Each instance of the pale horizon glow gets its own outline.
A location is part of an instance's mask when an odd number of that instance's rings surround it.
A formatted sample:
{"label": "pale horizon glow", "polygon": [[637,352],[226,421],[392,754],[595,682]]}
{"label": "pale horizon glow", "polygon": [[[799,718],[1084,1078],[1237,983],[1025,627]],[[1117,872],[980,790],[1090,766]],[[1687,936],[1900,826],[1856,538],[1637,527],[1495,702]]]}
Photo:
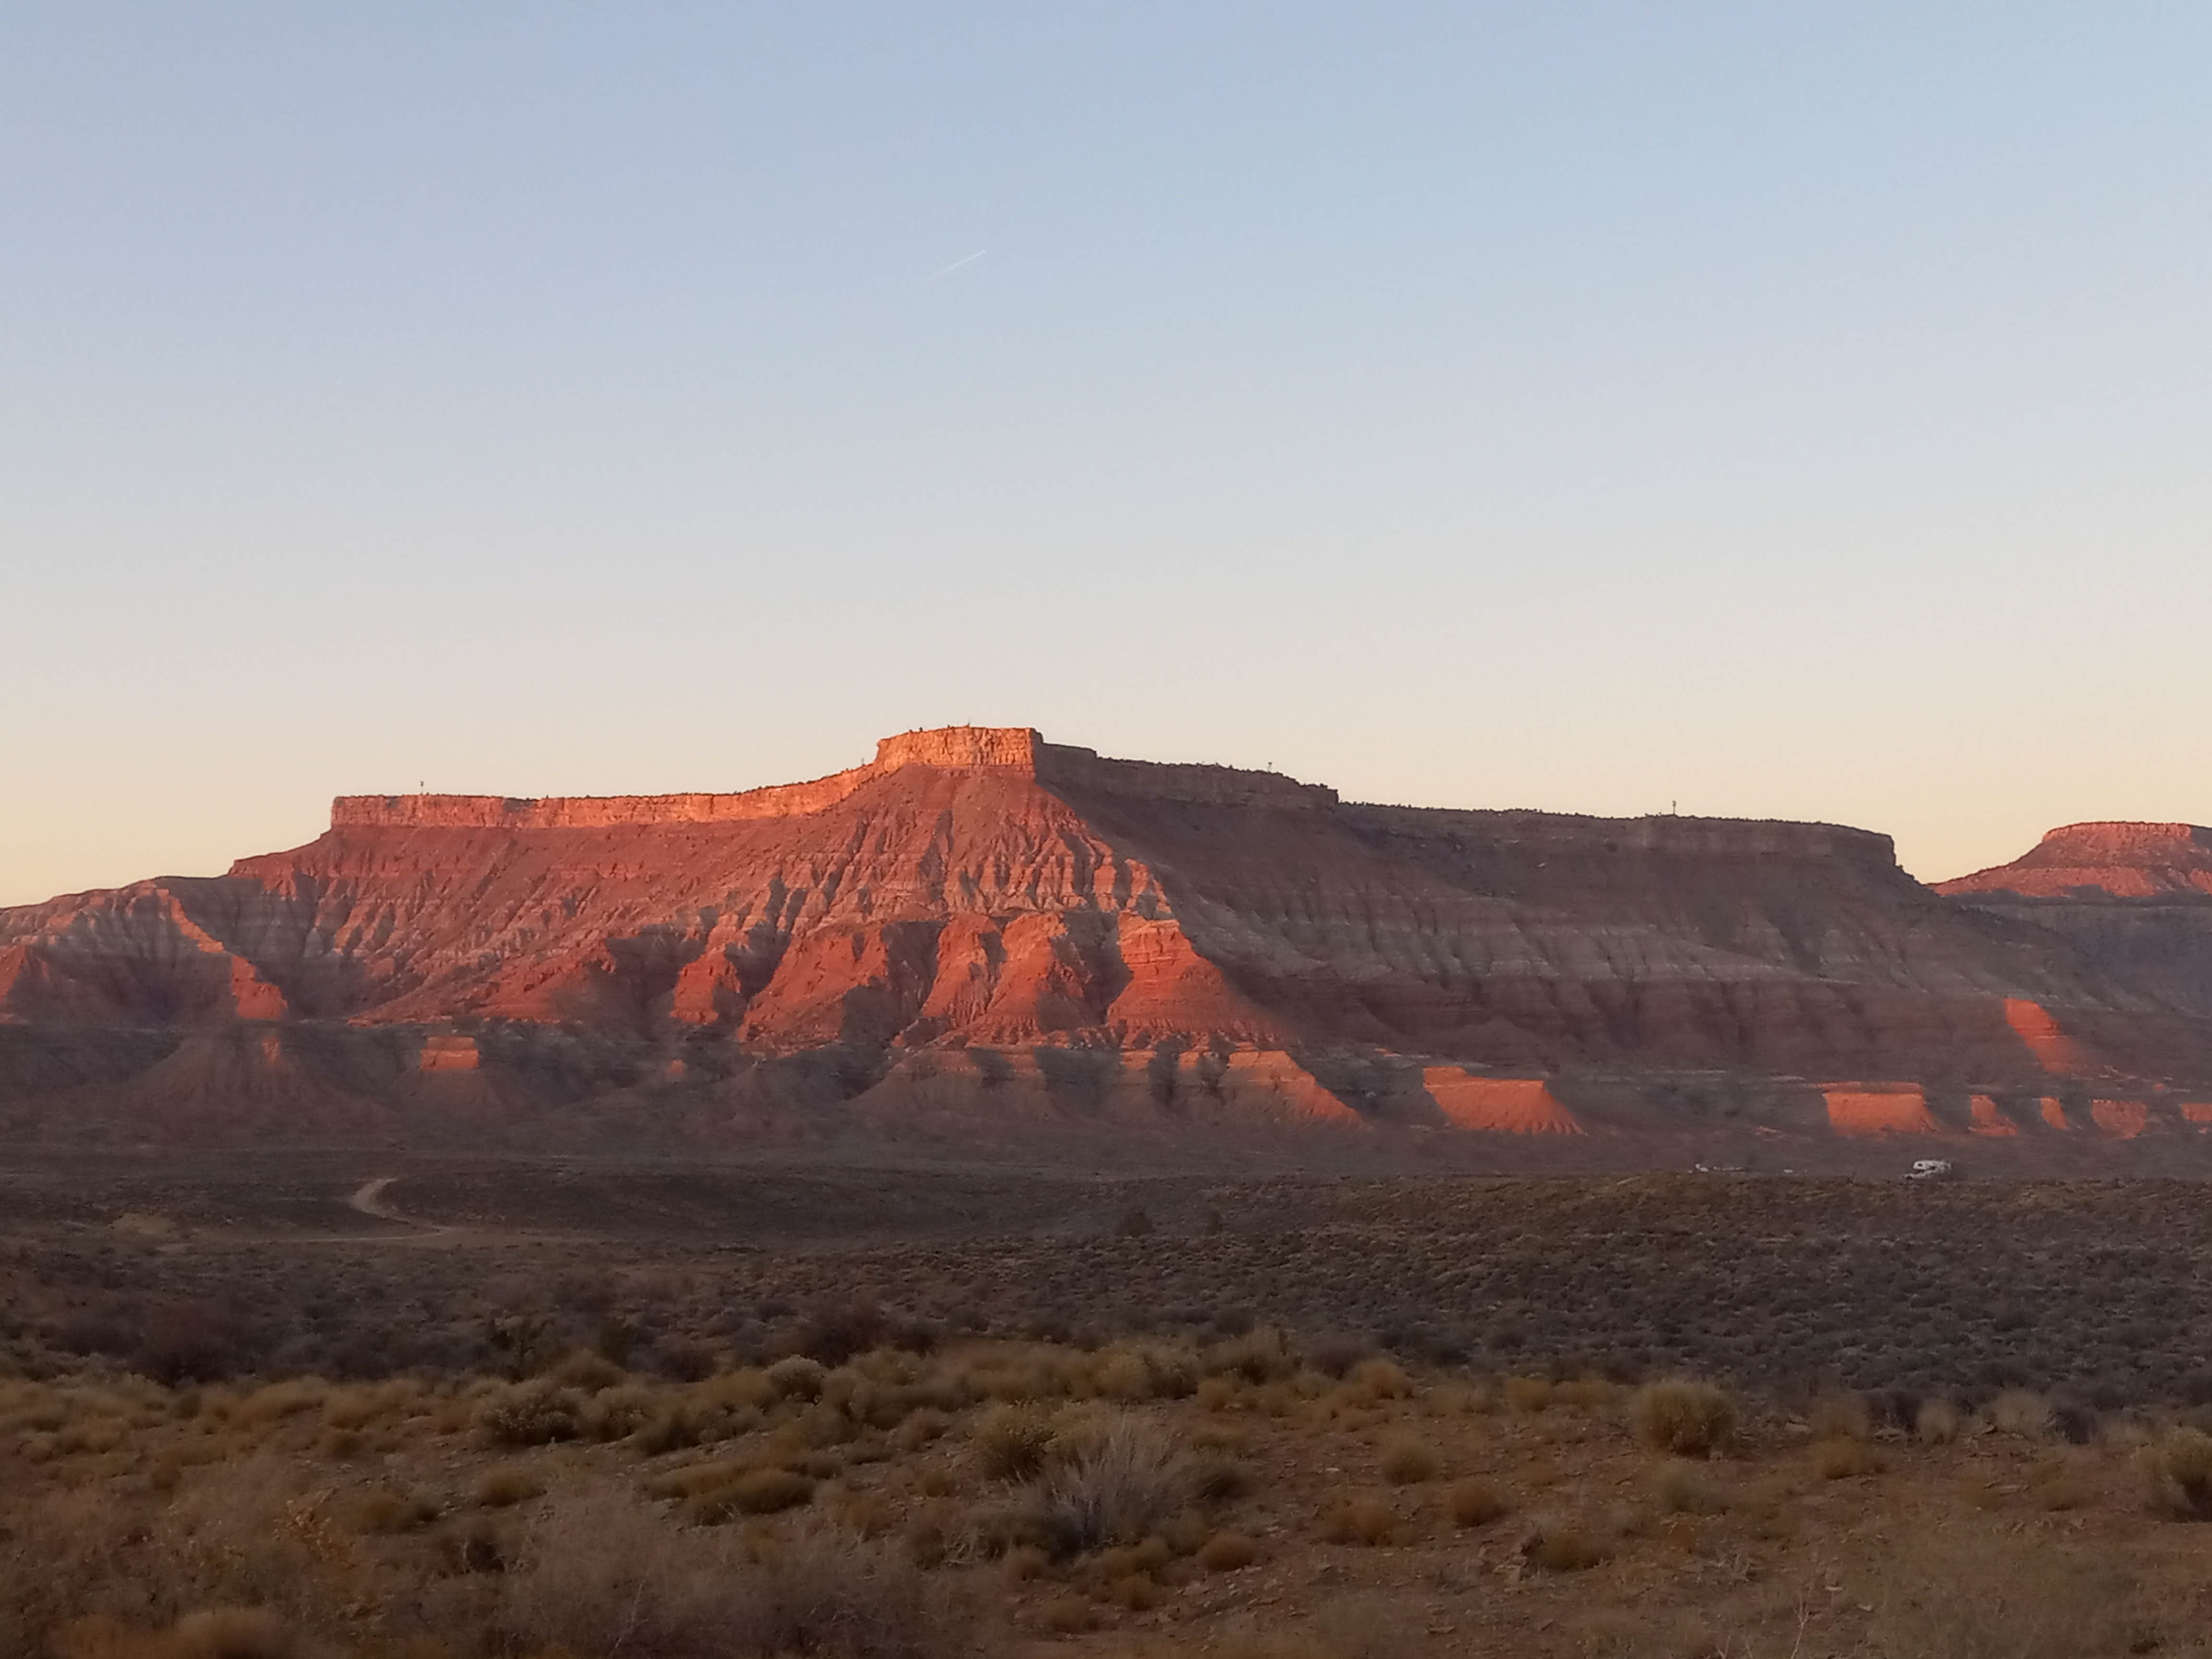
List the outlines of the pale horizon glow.
{"label": "pale horizon glow", "polygon": [[0,905],[228,863],[313,838],[337,793],[599,794],[752,787],[841,770],[892,732],[952,723],[1022,726],[1114,756],[1274,768],[1364,801],[1827,820],[1892,834],[1906,869],[1933,880],[2010,860],[2064,822],[2212,819],[2212,399],[2210,12],[2191,8],[1626,6],[1121,8],[152,5],[92,2],[14,19],[0,92]]}

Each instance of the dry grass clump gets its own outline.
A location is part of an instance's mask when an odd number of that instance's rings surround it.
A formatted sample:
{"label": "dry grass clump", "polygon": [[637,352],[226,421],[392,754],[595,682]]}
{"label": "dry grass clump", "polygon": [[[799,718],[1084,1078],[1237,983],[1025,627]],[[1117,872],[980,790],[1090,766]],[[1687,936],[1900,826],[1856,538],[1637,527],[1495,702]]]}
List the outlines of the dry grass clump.
{"label": "dry grass clump", "polygon": [[1469,1479],[1455,1483],[1445,1495],[1444,1510],[1453,1525],[1464,1529],[1487,1525],[1510,1511],[1509,1501],[1491,1485],[1479,1479]]}
{"label": "dry grass clump", "polygon": [[1054,1431],[1051,1419],[1040,1411],[1026,1407],[1000,1405],[983,1413],[969,1431],[970,1452],[978,1469],[987,1479],[1024,1481],[1037,1474],[1053,1443]]}
{"label": "dry grass clump", "polygon": [[1200,1565],[1209,1573],[1222,1573],[1237,1571],[1251,1565],[1259,1559],[1259,1547],[1249,1538],[1240,1534],[1225,1532],[1214,1534],[1199,1550],[1197,1558]]}
{"label": "dry grass clump", "polygon": [[1255,1385],[1291,1377],[1298,1370],[1298,1361],[1283,1332],[1272,1327],[1262,1327],[1211,1346],[1200,1355],[1200,1370],[1207,1376],[1233,1376]]}
{"label": "dry grass clump", "polygon": [[1441,1461],[1431,1447],[1409,1437],[1397,1437],[1383,1443],[1377,1463],[1384,1479],[1396,1485],[1419,1484],[1435,1479],[1441,1471]]}
{"label": "dry grass clump", "polygon": [[359,1494],[348,1507],[348,1518],[356,1530],[367,1534],[386,1535],[420,1530],[438,1519],[439,1506],[420,1495],[404,1493],[382,1487]]}
{"label": "dry grass clump", "polygon": [[1734,1402],[1726,1392],[1709,1383],[1686,1379],[1674,1379],[1645,1385],[1636,1392],[1631,1401],[1631,1419],[1638,1438],[1651,1449],[1679,1455],[1709,1456],[1727,1445],[1733,1437],[1736,1416]]}
{"label": "dry grass clump", "polygon": [[1187,1505],[1194,1495],[1193,1468],[1180,1444],[1158,1426],[1139,1418],[1123,1416],[1091,1425],[1055,1445],[1052,1466],[1030,1483],[1022,1513],[1036,1542],[1059,1559],[1076,1555],[1110,1544],[1133,1545]]}
{"label": "dry grass clump", "polygon": [[767,1659],[768,1656],[805,1654],[823,1659],[951,1659],[992,1651],[994,1642],[921,1571],[873,1547],[811,1534],[760,1559],[738,1537],[723,1532],[672,1532],[641,1507],[608,1494],[594,1494],[559,1505],[532,1528],[516,1569],[499,1580],[500,1623],[520,1651],[652,1656],[653,1659]]}
{"label": "dry grass clump", "polygon": [[1919,1407],[1915,1415],[1913,1425],[1916,1437],[1923,1444],[1929,1446],[1948,1445],[1956,1441],[1961,1431],[1962,1419],[1957,1408],[1950,1401],[1938,1398],[1927,1401]]}
{"label": "dry grass clump", "polygon": [[1385,1546],[1399,1542],[1405,1531],[1401,1520],[1389,1504],[1372,1497],[1355,1494],[1340,1498],[1323,1512],[1320,1534],[1325,1542],[1367,1547]]}
{"label": "dry grass clump", "polygon": [[506,1508],[542,1496],[544,1484],[533,1472],[514,1465],[495,1465],[480,1473],[472,1486],[471,1500],[481,1508]]}
{"label": "dry grass clump", "polygon": [[1992,1431],[2039,1441],[2049,1438],[2055,1423],[2051,1406],[2043,1395],[2027,1389],[2015,1389],[1999,1394],[1988,1407],[1987,1417]]}
{"label": "dry grass clump", "polygon": [[1539,1376],[1516,1376],[1506,1378],[1503,1385],[1503,1396],[1509,1409],[1518,1413],[1530,1414],[1542,1412],[1552,1404],[1553,1384],[1549,1379]]}
{"label": "dry grass clump", "polygon": [[1345,1380],[1355,1396],[1366,1402],[1407,1398],[1413,1391],[1410,1376],[1398,1363],[1387,1358],[1376,1357],[1360,1361],[1352,1367]]}
{"label": "dry grass clump", "polygon": [[1550,1573],[1584,1571],[1604,1562],[1612,1552],[1601,1532],[1584,1522],[1572,1516],[1552,1516],[1538,1519],[1520,1547],[1521,1556],[1534,1567]]}
{"label": "dry grass clump", "polygon": [[492,1444],[514,1447],[532,1446],[576,1439],[580,1433],[580,1396],[571,1391],[535,1382],[505,1387],[485,1397],[477,1407],[476,1420],[482,1435]]}
{"label": "dry grass clump", "polygon": [[1157,1343],[1118,1344],[1098,1355],[1091,1379],[1097,1393],[1107,1398],[1130,1402],[1152,1399],[1173,1400],[1188,1397],[1197,1390],[1200,1381],[1200,1357],[1192,1347]]}
{"label": "dry grass clump", "polygon": [[1828,1393],[1817,1399],[1808,1414],[1808,1424],[1814,1437],[1820,1440],[1844,1439],[1863,1441],[1871,1437],[1874,1425],[1872,1413],[1865,1396],[1854,1393]]}
{"label": "dry grass clump", "polygon": [[2182,1427],[2137,1453],[2137,1467],[2144,1482],[2147,1501],[2154,1512],[2171,1519],[2194,1522],[2212,1521],[2212,1436],[2193,1427]]}

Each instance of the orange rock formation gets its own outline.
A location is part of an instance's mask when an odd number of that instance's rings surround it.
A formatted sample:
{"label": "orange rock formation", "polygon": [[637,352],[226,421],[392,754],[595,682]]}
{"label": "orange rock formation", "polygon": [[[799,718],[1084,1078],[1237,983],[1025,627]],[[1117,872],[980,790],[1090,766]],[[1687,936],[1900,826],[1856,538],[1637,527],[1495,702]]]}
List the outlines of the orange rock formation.
{"label": "orange rock formation", "polygon": [[[1715,1121],[1790,1121],[1807,1077],[1897,1079],[1823,1091],[1834,1132],[2009,1134],[2062,1079],[2097,1079],[2107,1135],[2182,1127],[2166,1087],[2212,1087],[2212,996],[2199,1008],[2185,971],[2168,985],[2016,912],[2060,877],[2133,859],[2100,904],[2212,911],[2193,872],[2206,831],[2090,825],[2054,835],[2010,888],[1984,872],[1942,897],[1899,872],[1887,837],[1832,825],[1366,806],[1273,773],[1108,759],[1018,728],[954,727],[885,738],[871,763],[810,782],[738,793],[551,799],[447,795],[341,797],[328,834],[297,850],[241,860],[224,878],[157,880],[0,913],[0,1103],[101,1100],[155,1111],[226,1094],[373,1120],[430,1103],[459,1114],[526,1109],[532,1100],[628,1103],[672,1093],[726,1116],[848,1109],[864,1117],[1401,1126],[1598,1139],[1712,1109]],[[1932,1106],[1923,1081],[1966,1075],[1973,1104]],[[1722,1111],[1714,1078],[1769,1080]],[[264,1048],[224,1036],[252,1024],[283,1034]]]}

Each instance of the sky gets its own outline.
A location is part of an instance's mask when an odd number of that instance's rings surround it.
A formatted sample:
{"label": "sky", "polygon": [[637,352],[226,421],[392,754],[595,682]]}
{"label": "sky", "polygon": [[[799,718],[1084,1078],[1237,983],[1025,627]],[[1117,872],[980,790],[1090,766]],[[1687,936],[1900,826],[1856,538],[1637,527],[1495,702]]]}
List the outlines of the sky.
{"label": "sky", "polygon": [[751,787],[854,765],[883,734],[940,723],[1022,725],[1114,755],[1274,767],[1364,800],[1820,819],[1886,830],[1924,879],[2008,860],[2053,824],[2092,818],[2212,819],[2212,9],[2198,4],[1912,3],[997,4],[122,4],[0,7],[0,904],[176,872],[311,840],[337,793],[603,793]]}

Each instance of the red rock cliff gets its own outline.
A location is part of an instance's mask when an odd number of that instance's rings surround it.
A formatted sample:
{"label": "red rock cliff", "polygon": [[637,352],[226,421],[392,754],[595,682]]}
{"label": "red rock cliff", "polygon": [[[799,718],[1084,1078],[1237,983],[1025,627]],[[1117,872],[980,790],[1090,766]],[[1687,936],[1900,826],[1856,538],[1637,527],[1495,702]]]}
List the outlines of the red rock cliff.
{"label": "red rock cliff", "polygon": [[[75,1080],[134,1077],[143,1033],[270,1029],[268,1044],[175,1049],[155,1096],[165,1102],[279,1065],[284,1085],[398,1100],[412,1090],[587,1091],[650,1072],[698,1091],[826,1054],[805,1077],[882,1102],[1087,1101],[1094,1112],[1247,1101],[1310,1119],[1517,1124],[1533,1092],[1492,1102],[1486,1076],[1696,1074],[1831,1080],[1841,1097],[1866,1080],[1966,1077],[1985,1091],[2043,1089],[2052,1073],[2212,1076],[2212,1030],[2192,1012],[2047,932],[1930,892],[1898,871],[1887,837],[1832,825],[1364,806],[1274,773],[1109,759],[1019,728],[952,727],[884,738],[870,763],[809,782],[738,793],[527,800],[494,796],[342,797],[327,834],[301,849],[242,860],[223,878],[156,881],[0,914],[0,1069]],[[1584,1122],[1582,1109],[1550,1097],[1545,1123]]]}

